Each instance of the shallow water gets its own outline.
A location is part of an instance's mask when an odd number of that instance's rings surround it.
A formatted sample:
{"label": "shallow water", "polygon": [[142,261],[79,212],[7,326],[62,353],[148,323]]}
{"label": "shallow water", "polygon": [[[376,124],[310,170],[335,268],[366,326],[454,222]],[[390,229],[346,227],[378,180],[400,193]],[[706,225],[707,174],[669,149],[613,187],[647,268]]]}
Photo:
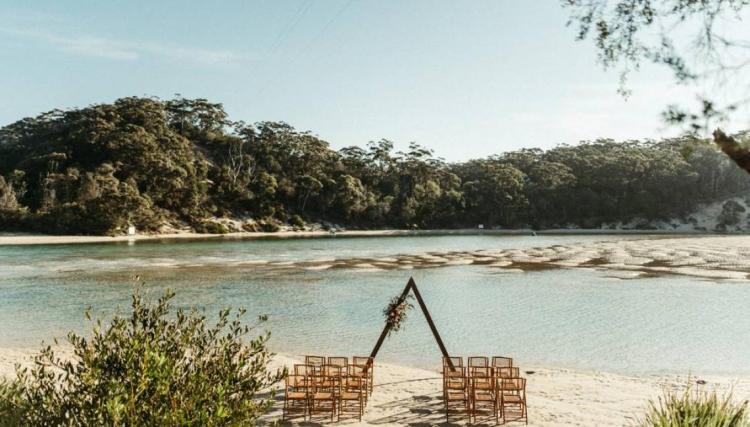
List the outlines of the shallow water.
{"label": "shallow water", "polygon": [[[594,241],[636,238],[631,236],[431,236],[425,237],[356,238],[248,241],[217,241],[79,245],[0,246],[0,347],[27,347],[64,335],[67,330],[87,330],[82,311],[89,305],[100,317],[119,309],[126,312],[131,285],[130,276],[140,274],[155,294],[167,286],[178,290],[177,305],[196,305],[213,313],[226,306],[245,307],[252,314],[269,314],[273,350],[295,354],[313,353],[349,355],[370,353],[383,325],[382,310],[390,298],[400,292],[409,276],[413,275],[451,354],[513,355],[520,363],[632,373],[750,373],[750,316],[746,316],[750,300],[750,286],[745,282],[710,282],[688,277],[667,276],[624,280],[609,272],[580,269],[505,273],[478,265],[407,271],[345,269],[316,271],[260,268],[254,263],[415,254],[436,251],[523,248]],[[387,339],[378,358],[386,362],[428,367],[439,364],[440,353],[418,308],[411,311],[404,330]]]}

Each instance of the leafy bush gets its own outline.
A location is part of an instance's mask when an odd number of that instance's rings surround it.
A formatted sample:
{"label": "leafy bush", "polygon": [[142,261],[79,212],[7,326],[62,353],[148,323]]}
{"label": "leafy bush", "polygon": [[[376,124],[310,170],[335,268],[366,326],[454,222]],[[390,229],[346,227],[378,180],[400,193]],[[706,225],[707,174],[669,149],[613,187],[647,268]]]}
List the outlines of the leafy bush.
{"label": "leafy bush", "polygon": [[715,391],[694,390],[689,386],[681,393],[667,391],[655,402],[650,399],[645,417],[638,424],[643,427],[742,427],[750,426],[747,416],[747,401],[740,403],[735,403],[730,392],[720,397]]}
{"label": "leafy bush", "polygon": [[279,224],[275,221],[271,219],[267,219],[269,220],[261,220],[259,223],[260,227],[263,232],[277,232],[281,230],[281,228]]}
{"label": "leafy bush", "polygon": [[287,373],[283,371],[270,372],[267,366],[272,356],[266,348],[268,333],[248,341],[244,338],[266,319],[262,316],[255,325],[249,326],[241,324],[242,310],[232,316],[229,309],[220,311],[216,324],[208,325],[205,316],[194,309],[188,311],[181,309],[172,314],[170,303],[175,294],[168,290],[156,303],[145,301],[137,290],[132,297],[132,315],[116,316],[106,324],[96,320],[90,339],[71,332],[68,336],[73,356],[69,358],[59,357],[51,347],[46,347],[35,357],[32,369],[17,367],[17,378],[12,381],[0,381],[0,425],[178,425],[182,426],[225,425],[251,425],[272,405],[274,390],[265,396],[258,393],[274,386]]}
{"label": "leafy bush", "polygon": [[257,222],[250,220],[251,221],[247,221],[243,222],[242,227],[243,231],[248,232],[256,232],[260,231],[260,227]]}
{"label": "leafy bush", "polygon": [[725,230],[727,226],[733,226],[739,224],[741,217],[739,215],[747,210],[742,205],[733,200],[729,200],[724,203],[722,207],[722,211],[718,217],[718,224],[717,228],[721,230]]}
{"label": "leafy bush", "polygon": [[229,229],[223,224],[217,222],[211,221],[207,221],[196,224],[193,228],[199,233],[214,234],[225,234],[229,233]]}
{"label": "leafy bush", "polygon": [[294,214],[296,215],[292,215],[289,219],[289,224],[296,227],[300,227],[301,228],[305,226],[305,222],[300,215]]}

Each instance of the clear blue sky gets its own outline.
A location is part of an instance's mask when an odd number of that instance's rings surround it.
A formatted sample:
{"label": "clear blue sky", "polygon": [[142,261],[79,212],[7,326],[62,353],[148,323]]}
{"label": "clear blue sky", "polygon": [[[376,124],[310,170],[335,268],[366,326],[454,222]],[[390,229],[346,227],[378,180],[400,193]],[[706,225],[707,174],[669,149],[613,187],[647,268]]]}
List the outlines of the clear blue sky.
{"label": "clear blue sky", "polygon": [[676,132],[660,123],[659,113],[668,101],[692,99],[688,92],[673,87],[667,73],[647,69],[631,82],[634,94],[627,102],[617,94],[618,75],[604,72],[596,65],[593,44],[575,42],[573,30],[565,26],[567,16],[557,0],[419,1],[373,0],[199,1],[8,1],[0,4],[0,126],[53,108],[79,107],[133,95],[203,97],[223,103],[232,118],[248,121],[283,120],[302,130],[311,130],[338,148],[387,137],[403,149],[411,140],[430,147],[448,160],[461,160],[526,147],[546,147],[600,137],[619,139],[668,136]]}

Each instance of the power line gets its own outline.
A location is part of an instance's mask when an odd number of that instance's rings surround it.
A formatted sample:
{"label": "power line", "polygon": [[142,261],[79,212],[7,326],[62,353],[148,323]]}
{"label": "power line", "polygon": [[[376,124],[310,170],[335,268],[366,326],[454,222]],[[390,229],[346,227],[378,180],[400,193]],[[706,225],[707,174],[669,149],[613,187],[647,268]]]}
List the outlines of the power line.
{"label": "power line", "polygon": [[314,36],[302,51],[309,51],[312,46],[321,38],[328,29],[339,17],[345,13],[348,8],[353,4],[353,0],[348,0],[329,20],[322,28],[315,37]]}
{"label": "power line", "polygon": [[299,23],[304,15],[305,15],[312,5],[312,1],[306,1],[300,5],[295,15],[281,31],[274,42],[271,46],[268,53],[267,58],[272,58],[285,42],[288,37]]}
{"label": "power line", "polygon": [[[346,12],[353,3],[353,0],[348,0],[341,8],[332,15],[330,19],[326,22],[318,33],[306,44],[302,50],[298,51],[300,54],[296,55],[289,64],[289,67],[296,65],[300,60],[304,52],[309,52],[313,45],[317,43],[334,23],[337,20]],[[258,90],[256,96],[263,95],[271,83],[277,81],[279,74],[274,74],[274,76],[267,80]],[[286,28],[292,28],[307,11],[312,3],[308,3],[306,8],[300,8],[299,12],[294,20],[291,22],[295,23]],[[279,39],[285,38],[286,35],[279,34]],[[286,30],[286,34],[290,33]]]}

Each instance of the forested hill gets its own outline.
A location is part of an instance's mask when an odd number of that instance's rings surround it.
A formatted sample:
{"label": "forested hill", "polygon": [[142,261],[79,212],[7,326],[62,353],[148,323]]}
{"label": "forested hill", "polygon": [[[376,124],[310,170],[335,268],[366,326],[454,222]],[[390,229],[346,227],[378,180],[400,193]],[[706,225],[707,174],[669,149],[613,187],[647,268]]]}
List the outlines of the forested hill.
{"label": "forested hill", "polygon": [[750,193],[750,178],[709,144],[678,139],[646,142],[601,140],[546,150],[522,150],[462,163],[446,163],[424,147],[413,144],[407,152],[394,152],[393,143],[383,140],[336,151],[310,132],[301,132],[284,123],[262,122],[253,125],[229,120],[221,105],[201,100],[176,99],[124,98],[113,103],[66,111],[56,110],[0,128],[0,230],[29,230],[52,233],[99,234],[122,233],[130,223],[140,230],[157,231],[182,223],[198,231],[225,232],[215,218],[242,219],[245,230],[274,229],[283,224],[301,225],[306,222],[326,222],[361,228],[421,228],[492,227],[598,227],[612,222],[680,218],[695,210],[699,204]]}

